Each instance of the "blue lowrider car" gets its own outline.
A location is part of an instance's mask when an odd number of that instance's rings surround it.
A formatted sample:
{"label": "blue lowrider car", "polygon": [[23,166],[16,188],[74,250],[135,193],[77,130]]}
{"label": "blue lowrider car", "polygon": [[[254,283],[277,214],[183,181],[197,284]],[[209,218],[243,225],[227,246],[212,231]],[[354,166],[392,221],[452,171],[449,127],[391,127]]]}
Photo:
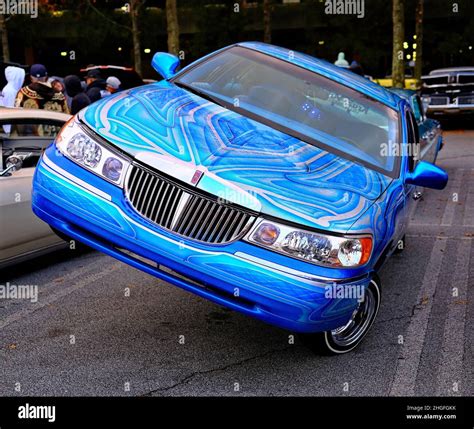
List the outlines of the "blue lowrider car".
{"label": "blue lowrider car", "polygon": [[317,350],[334,354],[347,353],[358,345],[371,326],[380,307],[381,285],[377,273],[404,235],[411,208],[419,196],[416,186],[444,189],[448,179],[445,171],[412,155],[417,142],[416,120],[409,102],[362,77],[306,55],[262,43],[240,43],[215,52],[178,71],[179,59],[167,53],[156,53],[152,64],[165,80],[110,96],[84,109],[66,125],[43,156],[34,175],[33,212],[59,232],[184,289],[245,314],[300,334]]}

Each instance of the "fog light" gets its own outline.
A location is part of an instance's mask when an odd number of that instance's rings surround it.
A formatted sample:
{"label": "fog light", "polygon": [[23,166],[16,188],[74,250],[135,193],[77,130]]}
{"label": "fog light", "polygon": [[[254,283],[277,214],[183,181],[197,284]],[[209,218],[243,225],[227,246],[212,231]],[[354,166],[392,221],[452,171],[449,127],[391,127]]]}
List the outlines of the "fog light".
{"label": "fog light", "polygon": [[361,258],[362,254],[362,248],[361,243],[356,240],[348,240],[342,244],[340,248],[338,253],[338,257],[341,262],[342,266],[348,266],[357,265]]}
{"label": "fog light", "polygon": [[120,179],[123,167],[123,165],[121,161],[116,158],[112,157],[108,157],[103,166],[102,172],[104,176],[111,180],[116,182]]}
{"label": "fog light", "polygon": [[280,232],[279,228],[274,225],[267,223],[262,223],[253,235],[253,240],[262,244],[269,245],[274,244],[278,237]]}

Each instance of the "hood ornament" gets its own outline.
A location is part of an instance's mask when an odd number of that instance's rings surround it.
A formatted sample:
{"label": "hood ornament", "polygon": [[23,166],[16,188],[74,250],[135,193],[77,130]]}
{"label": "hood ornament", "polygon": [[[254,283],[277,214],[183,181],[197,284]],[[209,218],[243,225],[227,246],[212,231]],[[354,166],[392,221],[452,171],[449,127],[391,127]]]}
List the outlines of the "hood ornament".
{"label": "hood ornament", "polygon": [[203,175],[204,173],[202,171],[198,170],[196,170],[193,175],[191,179],[191,184],[193,185],[197,185],[197,184]]}

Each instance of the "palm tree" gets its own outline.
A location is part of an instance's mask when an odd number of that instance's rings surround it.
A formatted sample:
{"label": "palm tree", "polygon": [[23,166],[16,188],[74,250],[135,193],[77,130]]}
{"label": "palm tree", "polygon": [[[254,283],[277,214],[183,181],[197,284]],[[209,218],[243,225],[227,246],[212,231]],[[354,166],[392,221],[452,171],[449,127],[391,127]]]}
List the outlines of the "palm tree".
{"label": "palm tree", "polygon": [[404,54],[403,50],[404,34],[404,0],[392,0],[392,10],[393,32],[393,43],[392,66],[392,85],[397,88],[404,88]]}
{"label": "palm tree", "polygon": [[168,44],[168,52],[173,54],[178,55],[179,49],[179,27],[177,9],[177,0],[166,0],[166,16],[167,22]]}

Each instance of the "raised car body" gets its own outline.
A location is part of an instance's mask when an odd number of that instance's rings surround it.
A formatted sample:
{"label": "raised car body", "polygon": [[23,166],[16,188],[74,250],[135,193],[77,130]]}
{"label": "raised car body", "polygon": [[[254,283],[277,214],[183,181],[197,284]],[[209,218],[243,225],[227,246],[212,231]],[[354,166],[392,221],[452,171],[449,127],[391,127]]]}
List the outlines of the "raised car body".
{"label": "raised car body", "polygon": [[[325,349],[338,354],[354,349],[377,316],[381,290],[375,274],[403,237],[417,185],[443,187],[448,177],[438,168],[422,161],[417,166],[407,155],[407,148],[415,138],[415,121],[408,102],[357,75],[303,54],[259,43],[244,43],[220,50],[175,73],[178,61],[168,54],[157,54],[154,59],[155,67],[169,79],[112,96],[86,108],[64,128],[54,145],[45,152],[34,179],[33,208],[36,214],[62,232],[153,275],[233,309],[296,332],[323,332]],[[356,296],[327,296],[337,286],[365,290],[369,298],[362,301]],[[385,144],[402,152],[395,154],[381,154]]]}

